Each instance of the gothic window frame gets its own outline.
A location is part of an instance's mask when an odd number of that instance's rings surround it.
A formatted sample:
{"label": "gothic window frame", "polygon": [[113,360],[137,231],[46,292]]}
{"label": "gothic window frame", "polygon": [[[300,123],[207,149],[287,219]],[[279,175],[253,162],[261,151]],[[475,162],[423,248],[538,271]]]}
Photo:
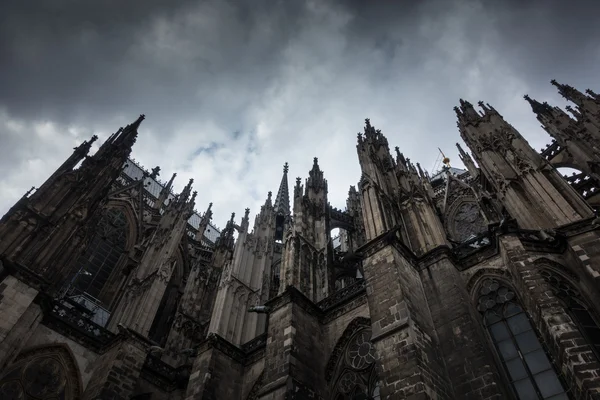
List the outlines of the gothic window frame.
{"label": "gothic window frame", "polygon": [[[549,262],[545,260],[541,260],[537,263],[540,271],[540,274],[573,322],[573,323],[589,346],[596,359],[600,361],[600,317],[595,309],[585,295],[580,289],[578,283],[568,276],[560,269],[555,267]],[[586,327],[580,316],[573,308],[575,305],[580,307],[588,316],[586,317],[593,322],[598,332],[598,338],[594,340],[591,333]]]}
{"label": "gothic window frame", "polygon": [[[474,287],[473,296],[475,308],[479,315],[481,325],[499,370],[514,398],[519,399],[518,389],[515,383],[528,380],[538,399],[548,399],[548,400],[563,398],[569,399],[569,389],[562,374],[555,364],[555,359],[550,352],[519,295],[512,284],[499,276],[486,274],[482,276]],[[551,393],[544,397],[543,390],[547,390],[546,385],[542,390],[536,381],[536,377],[545,374],[550,378],[556,377],[556,382],[562,388],[562,392]],[[533,370],[534,362],[546,363],[543,369]],[[500,316],[487,317],[486,314],[495,309],[500,312]],[[496,301],[489,298],[492,293],[497,293]],[[495,318],[491,323],[488,318]],[[500,293],[501,289],[507,289]],[[524,389],[526,385],[519,387]],[[492,287],[491,283],[497,284]],[[499,304],[497,298],[501,299]]]}
{"label": "gothic window frame", "polygon": [[374,346],[371,340],[372,330],[368,319],[359,317],[350,323],[338,341],[326,366],[326,380],[329,384],[330,390],[330,398],[337,400],[352,400],[361,394],[366,397],[359,398],[380,400],[380,397],[371,397],[374,392],[381,388],[377,372],[377,359]]}
{"label": "gothic window frame", "polygon": [[[62,392],[64,400],[77,400],[81,398],[83,390],[83,384],[81,374],[75,358],[69,347],[64,344],[61,343],[57,344],[36,346],[26,349],[20,353],[12,363],[4,369],[0,375],[0,390],[5,383],[16,383],[22,391],[23,399],[46,398],[54,395],[57,399]],[[36,364],[39,359],[61,367],[63,375],[64,380],[58,393],[41,393],[31,394],[31,388],[26,389],[22,383],[25,378],[30,385],[32,378],[29,376],[25,376],[29,367]],[[43,374],[43,383],[51,385],[58,382],[47,379],[47,374]]]}
{"label": "gothic window frame", "polygon": [[[446,223],[445,222],[446,231],[452,240],[461,243],[468,240],[471,237],[477,236],[487,232],[489,223],[486,218],[476,198],[471,196],[460,196],[451,203],[447,210],[445,219]],[[476,219],[481,221],[482,225],[481,230],[471,232],[470,236],[461,237],[457,232],[457,223],[456,219],[462,207],[467,204],[472,204],[477,210],[478,217]]]}
{"label": "gothic window frame", "polygon": [[[100,212],[118,212],[122,214],[125,222],[123,228],[124,238],[121,248],[121,253],[118,258],[97,295],[93,297],[101,301],[104,307],[108,309],[113,309],[120,296],[118,294],[119,290],[125,282],[126,278],[123,274],[123,269],[127,263],[127,255],[131,250],[135,244],[137,239],[137,219],[132,205],[128,202],[117,200],[112,200]],[[88,290],[81,290],[76,282],[82,279],[79,271],[84,270],[88,267],[90,256],[84,261],[78,261],[76,275],[72,282],[72,287],[80,292],[88,292]],[[80,260],[85,257],[92,242],[81,256]],[[97,232],[94,232],[91,241],[96,240]],[[89,296],[93,295],[89,292]]]}

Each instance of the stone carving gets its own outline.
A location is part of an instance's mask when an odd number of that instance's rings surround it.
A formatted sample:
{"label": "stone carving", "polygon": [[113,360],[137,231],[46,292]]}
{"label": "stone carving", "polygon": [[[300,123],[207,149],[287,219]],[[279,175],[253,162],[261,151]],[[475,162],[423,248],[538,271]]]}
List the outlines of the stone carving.
{"label": "stone carving", "polygon": [[450,233],[456,241],[462,242],[487,230],[486,222],[481,214],[478,204],[474,201],[464,201],[454,208],[450,218]]}

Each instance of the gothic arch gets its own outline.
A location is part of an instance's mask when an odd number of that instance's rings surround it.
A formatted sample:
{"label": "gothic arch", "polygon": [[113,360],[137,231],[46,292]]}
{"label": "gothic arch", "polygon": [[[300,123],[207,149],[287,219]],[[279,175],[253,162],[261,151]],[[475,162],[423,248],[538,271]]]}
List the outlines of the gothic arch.
{"label": "gothic arch", "polygon": [[582,292],[577,276],[569,271],[562,265],[551,260],[543,258],[535,261],[540,273],[560,303],[591,349],[598,360],[600,360],[600,317],[594,306],[594,302]]}
{"label": "gothic arch", "polygon": [[68,400],[80,400],[83,389],[82,379],[72,352],[66,344],[58,344],[37,346],[24,350],[4,372],[0,379],[0,398],[5,399],[17,398],[25,400],[43,398],[54,398]]}
{"label": "gothic arch", "polygon": [[101,210],[103,214],[95,230],[92,234],[85,250],[77,260],[73,274],[73,280],[70,285],[74,290],[74,294],[86,293],[93,298],[95,303],[101,304],[103,308],[109,309],[113,308],[119,296],[117,294],[126,281],[128,272],[127,268],[130,253],[137,241],[137,219],[133,206],[126,200],[112,200]]}
{"label": "gothic arch", "polygon": [[514,287],[512,283],[498,276],[490,275],[485,275],[477,282],[475,294],[475,307],[479,313],[481,323],[486,333],[488,343],[501,373],[517,398],[562,398],[566,393],[566,387],[561,379],[544,342],[541,338],[538,329]]}
{"label": "gothic arch", "polygon": [[140,229],[139,224],[138,216],[137,216],[133,205],[129,201],[123,200],[118,200],[112,199],[107,202],[105,209],[117,209],[123,212],[126,218],[127,224],[126,242],[124,247],[129,252],[137,242],[139,229]]}
{"label": "gothic arch", "polygon": [[578,284],[580,280],[578,276],[563,265],[553,260],[549,259],[545,257],[540,257],[534,261],[534,265],[535,265],[539,268],[547,268],[551,269],[564,277],[569,280],[574,284]]}
{"label": "gothic arch", "polygon": [[497,279],[502,280],[511,285],[512,285],[512,275],[508,269],[494,268],[482,268],[477,271],[473,276],[468,279],[466,287],[467,291],[471,296],[473,303],[476,303],[478,290],[482,282],[485,278],[492,277]]}
{"label": "gothic arch", "polygon": [[329,385],[329,398],[339,400],[348,400],[360,397],[380,399],[380,386],[376,366],[376,352],[371,340],[372,333],[369,319],[359,317],[352,321],[348,326],[338,341],[326,367],[326,379]]}
{"label": "gothic arch", "polygon": [[326,381],[330,382],[332,378],[339,360],[348,344],[350,340],[354,335],[354,334],[363,329],[370,327],[371,323],[369,318],[362,317],[358,317],[350,322],[340,337],[337,341],[326,365],[325,371],[326,373]]}

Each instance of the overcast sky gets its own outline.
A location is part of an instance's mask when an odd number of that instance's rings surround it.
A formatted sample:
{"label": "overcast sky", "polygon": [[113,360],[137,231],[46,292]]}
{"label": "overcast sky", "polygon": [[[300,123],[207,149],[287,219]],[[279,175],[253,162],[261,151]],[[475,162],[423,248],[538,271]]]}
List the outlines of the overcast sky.
{"label": "overcast sky", "polygon": [[290,190],[297,175],[305,179],[316,155],[328,181],[330,203],[343,209],[349,187],[361,178],[356,153],[356,137],[366,117],[387,136],[392,148],[397,145],[405,155],[431,171],[438,156],[438,146],[449,155],[453,166],[461,166],[454,146],[459,139],[453,108],[461,97],[475,103],[481,99],[491,104],[538,149],[550,141],[522,96],[527,93],[538,100],[561,106],[566,105],[548,81],[553,78],[581,89],[599,89],[600,42],[599,1],[571,0],[427,0],[301,1],[287,0],[141,1],[39,0],[35,1],[4,1],[0,7],[0,216],[31,186],[39,186],[81,141],[97,133],[101,141],[118,128],[146,113],[132,156],[149,169],[160,164],[164,181],[177,171],[176,190],[180,190],[192,176],[198,193],[197,209],[202,211],[213,201],[214,222],[222,228],[232,211],[241,217],[246,206],[255,215],[270,189],[277,192],[285,160],[290,164]]}

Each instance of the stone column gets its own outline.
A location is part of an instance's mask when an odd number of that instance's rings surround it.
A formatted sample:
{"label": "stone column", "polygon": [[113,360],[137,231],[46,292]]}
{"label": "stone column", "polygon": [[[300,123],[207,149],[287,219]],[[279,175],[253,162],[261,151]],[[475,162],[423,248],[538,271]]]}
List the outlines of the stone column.
{"label": "stone column", "polygon": [[500,241],[503,259],[511,272],[518,291],[521,295],[525,308],[532,318],[546,345],[554,357],[557,368],[564,374],[568,388],[576,394],[575,398],[590,399],[600,399],[600,378],[598,374],[600,364],[593,354],[592,350],[558,299],[553,293],[549,285],[545,282],[536,265],[529,259],[529,255],[517,237],[513,236],[503,236]]}
{"label": "stone column", "polygon": [[388,233],[372,242],[364,251],[366,257],[363,262],[372,327],[372,340],[378,355],[378,371],[382,384],[381,392],[382,398],[407,398],[413,396],[425,399],[449,399],[453,397],[431,317],[419,273],[411,261],[412,253],[399,243],[396,236]]}
{"label": "stone column", "polygon": [[269,301],[267,305],[270,309],[263,386],[257,397],[261,400],[308,399],[324,399],[326,386],[324,368],[324,343],[322,327],[319,321],[320,311],[310,300],[293,287],[288,287],[283,294]]}

